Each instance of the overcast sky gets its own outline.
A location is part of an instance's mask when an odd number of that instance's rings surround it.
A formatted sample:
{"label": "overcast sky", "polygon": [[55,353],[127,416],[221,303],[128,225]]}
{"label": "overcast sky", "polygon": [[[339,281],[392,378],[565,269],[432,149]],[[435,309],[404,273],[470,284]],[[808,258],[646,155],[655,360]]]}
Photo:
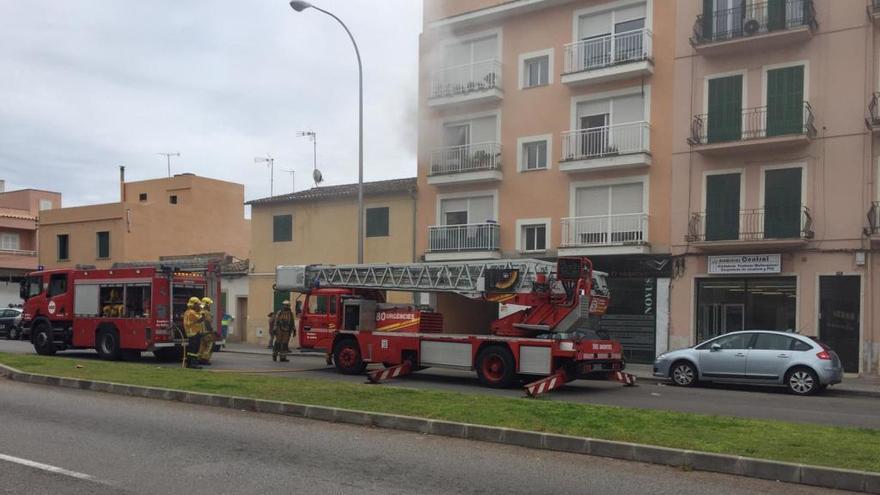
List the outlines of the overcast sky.
{"label": "overcast sky", "polygon": [[[181,158],[172,158],[172,172],[186,172],[243,183],[247,199],[269,195],[269,173],[266,166],[254,164],[254,157],[268,153],[275,157],[275,193],[289,193],[292,179],[283,169],[297,169],[297,191],[311,186],[312,144],[296,135],[297,130],[315,130],[318,136],[318,164],[328,185],[357,181],[357,63],[349,40],[336,21],[312,9],[296,14],[284,0],[75,0],[0,0],[0,179],[7,180],[7,190],[30,187],[62,192],[65,206],[118,201],[118,165],[125,165],[128,181],[166,176],[166,159],[156,153],[180,151]],[[365,180],[415,176],[418,40],[421,27],[421,0],[314,0],[346,21],[359,43],[365,67]]]}

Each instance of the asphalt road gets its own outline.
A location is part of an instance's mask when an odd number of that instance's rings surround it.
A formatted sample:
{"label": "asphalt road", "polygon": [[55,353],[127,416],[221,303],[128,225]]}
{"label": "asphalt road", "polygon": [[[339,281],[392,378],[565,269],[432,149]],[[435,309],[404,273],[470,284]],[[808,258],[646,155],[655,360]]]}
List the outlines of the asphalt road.
{"label": "asphalt road", "polygon": [[[707,473],[687,472],[671,468],[578,455],[541,451],[477,442],[175,403],[0,381],[0,493],[221,493],[375,494],[416,493],[441,494],[465,493],[546,494],[573,493],[627,494],[826,494],[834,492],[796,485]],[[62,474],[54,474],[6,460],[9,456],[54,466],[90,479],[81,479]]]}
{"label": "asphalt road", "polygon": [[[730,386],[710,386],[686,389],[646,381],[636,387],[625,387],[615,382],[576,381],[550,394],[548,399],[586,403],[755,418],[765,418],[799,422],[880,429],[880,399],[864,397],[838,396],[830,394],[807,397],[791,396],[781,389],[767,388],[760,389]],[[222,372],[227,369],[271,374],[275,376],[295,376],[362,383],[365,377],[340,375],[334,368],[326,366],[321,356],[292,356],[290,363],[272,363],[270,356],[223,352],[214,354],[214,365],[204,372]],[[396,386],[515,397],[524,396],[521,389],[490,389],[480,386],[474,373],[439,369],[429,369],[389,382]],[[22,342],[0,341],[0,352],[33,353],[32,345]],[[97,360],[97,355],[92,351],[65,351],[57,355]],[[145,353],[141,362],[155,364],[150,353]]]}

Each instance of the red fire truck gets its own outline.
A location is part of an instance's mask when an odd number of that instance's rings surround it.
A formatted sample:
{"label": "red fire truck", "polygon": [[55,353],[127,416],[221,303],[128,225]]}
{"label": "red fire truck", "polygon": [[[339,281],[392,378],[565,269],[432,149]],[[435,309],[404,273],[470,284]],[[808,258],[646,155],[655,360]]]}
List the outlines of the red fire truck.
{"label": "red fire truck", "polygon": [[[168,361],[182,359],[181,338],[182,318],[189,297],[210,297],[216,301],[220,300],[219,273],[215,265],[204,266],[168,265],[152,263],[116,264],[112,269],[79,268],[32,272],[22,281],[20,293],[24,301],[22,325],[30,331],[31,341],[38,354],[49,355],[68,349],[95,349],[101,358],[112,360],[138,357],[142,351],[152,351],[158,359]],[[216,307],[213,312],[215,329],[219,330],[219,316],[223,308]]]}
{"label": "red fire truck", "polygon": [[[362,374],[369,363],[382,363],[386,369],[369,373],[370,380],[377,381],[430,367],[476,370],[482,384],[492,387],[508,387],[527,377],[540,378],[525,387],[530,396],[546,392],[577,378],[616,379],[632,385],[632,376],[625,374],[620,343],[598,336],[595,321],[606,310],[609,296],[603,273],[594,271],[587,258],[561,258],[555,263],[528,259],[392,265],[330,265],[278,266],[276,273],[276,289],[303,293],[296,305],[300,348],[323,350],[342,374]],[[414,292],[434,297],[437,306],[386,303],[386,291]],[[520,309],[500,317],[498,304],[511,304]]]}

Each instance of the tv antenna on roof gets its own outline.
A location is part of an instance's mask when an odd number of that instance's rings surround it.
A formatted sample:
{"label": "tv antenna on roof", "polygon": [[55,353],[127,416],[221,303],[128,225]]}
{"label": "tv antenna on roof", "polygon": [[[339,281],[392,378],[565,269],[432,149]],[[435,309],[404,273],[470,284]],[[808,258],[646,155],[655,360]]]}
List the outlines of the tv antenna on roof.
{"label": "tv antenna on roof", "polygon": [[308,137],[313,144],[313,178],[316,187],[323,181],[322,173],[317,169],[317,165],[316,138],[316,132],[312,131],[297,131],[297,137]]}

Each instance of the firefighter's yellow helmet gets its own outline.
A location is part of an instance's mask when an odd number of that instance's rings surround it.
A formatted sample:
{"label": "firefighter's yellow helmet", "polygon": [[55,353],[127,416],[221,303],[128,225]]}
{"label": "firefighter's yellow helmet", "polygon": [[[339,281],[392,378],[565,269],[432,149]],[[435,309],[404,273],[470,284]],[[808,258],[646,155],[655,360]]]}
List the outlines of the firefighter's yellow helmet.
{"label": "firefighter's yellow helmet", "polygon": [[213,305],[213,301],[212,299],[208,297],[205,297],[201,299],[201,304],[206,306],[210,306]]}
{"label": "firefighter's yellow helmet", "polygon": [[191,307],[196,305],[201,304],[201,300],[197,297],[194,296],[188,299],[187,306]]}

